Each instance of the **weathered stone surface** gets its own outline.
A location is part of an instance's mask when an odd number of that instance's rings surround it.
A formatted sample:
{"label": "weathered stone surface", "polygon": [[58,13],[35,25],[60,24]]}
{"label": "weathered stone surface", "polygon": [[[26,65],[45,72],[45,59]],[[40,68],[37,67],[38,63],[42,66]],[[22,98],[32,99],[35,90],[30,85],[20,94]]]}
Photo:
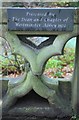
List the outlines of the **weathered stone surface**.
{"label": "weathered stone surface", "polygon": [[75,68],[74,74],[72,80],[72,105],[74,112],[75,115],[76,113],[79,117],[79,110],[78,112],[79,108],[79,92],[78,94],[79,90],[79,34],[77,37],[76,47],[76,51],[75,54],[76,52],[75,57],[75,63],[74,70]]}
{"label": "weathered stone surface", "polygon": [[[29,31],[27,32],[21,31],[17,31],[11,32],[7,31],[7,23],[6,19],[2,22],[6,24],[4,25],[3,26],[3,34],[0,33],[0,35],[8,41],[12,49],[15,54],[19,54],[25,57],[25,59],[29,62],[30,66],[30,69],[26,76],[26,80],[25,78],[24,81],[18,85],[15,85],[14,88],[9,85],[11,84],[8,84],[8,91],[6,86],[5,92],[5,94],[7,90],[7,93],[4,98],[3,101],[3,111],[4,112],[7,111],[6,115],[3,113],[3,120],[6,117],[10,119],[14,117],[14,119],[18,115],[19,117],[23,115],[23,117],[26,115],[27,119],[29,118],[28,115],[31,118],[36,115],[35,120],[38,116],[39,119],[40,115],[42,118],[46,116],[47,114],[48,119],[50,119],[56,117],[64,117],[69,116],[71,117],[73,113],[71,103],[71,82],[69,81],[63,81],[59,80],[56,82],[54,81],[50,82],[52,83],[48,82],[49,78],[45,78],[42,74],[43,74],[44,67],[47,61],[50,57],[55,55],[62,54],[62,53],[64,46],[69,39],[75,36],[78,36],[79,34],[79,25],[75,24],[74,23],[74,28],[72,32],[66,32],[62,34],[62,32],[49,32],[48,30],[47,34],[44,30],[44,32],[33,32],[35,31],[29,33]],[[17,36],[16,34],[21,34],[37,35],[55,35],[57,34],[58,35],[53,42],[53,43],[40,49],[38,53],[38,50],[37,50],[32,49],[30,46],[23,44],[21,44],[21,42]],[[32,93],[31,97],[28,93],[33,89],[36,92],[35,95]],[[16,103],[15,105],[11,110],[10,106],[14,105],[15,101]],[[74,80],[75,80],[77,76],[79,79],[79,76],[78,76],[74,75]],[[74,114],[75,112],[75,107],[73,103]],[[27,97],[26,98],[24,103],[24,101],[23,96]],[[75,94],[75,100],[77,100],[77,96]],[[76,69],[75,73],[77,71],[77,75],[78,75],[78,71]],[[36,94],[39,98],[35,97]],[[76,65],[78,64],[79,66],[79,62],[77,61],[78,62]],[[17,98],[23,97],[20,99],[18,100],[19,99]],[[10,108],[8,111],[7,108]],[[6,15],[6,11],[5,9],[5,13]],[[42,103],[43,101],[43,105]],[[4,110],[5,107],[5,111]]]}
{"label": "weathered stone surface", "polygon": [[[21,44],[21,42],[20,42],[18,37],[14,33],[10,32],[6,32],[4,33],[4,37],[9,43],[11,47],[15,54],[19,54],[25,57],[28,62],[29,60],[31,70],[28,74],[25,81],[19,85],[14,88],[10,89],[8,89],[8,92],[6,96],[5,97],[4,102],[4,106],[8,106],[8,107],[12,104],[13,104],[17,97],[20,97],[25,95],[26,94],[33,88],[35,92],[39,94],[41,96],[47,99],[51,103],[53,103],[54,96],[55,94],[55,90],[53,89],[50,90],[50,88],[44,84],[43,84],[41,75],[43,72],[43,67],[46,62],[52,55],[61,54],[62,54],[62,51],[63,47],[69,38],[73,37],[73,36],[77,35],[77,31],[76,27],[78,26],[74,26],[74,31],[70,33],[66,34],[62,34],[57,36],[52,44],[46,47],[41,49],[39,52],[35,51],[27,45],[27,46]],[[56,47],[57,45],[58,49]]]}

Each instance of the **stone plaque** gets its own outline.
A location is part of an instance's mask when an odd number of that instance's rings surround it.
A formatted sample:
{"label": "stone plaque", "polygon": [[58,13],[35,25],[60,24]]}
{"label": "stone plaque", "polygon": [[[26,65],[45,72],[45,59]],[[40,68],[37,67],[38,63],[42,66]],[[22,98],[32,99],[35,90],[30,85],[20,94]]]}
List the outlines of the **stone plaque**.
{"label": "stone plaque", "polygon": [[71,31],[73,30],[74,16],[74,8],[9,8],[8,10],[7,8],[8,22],[8,30],[18,30],[33,31]]}

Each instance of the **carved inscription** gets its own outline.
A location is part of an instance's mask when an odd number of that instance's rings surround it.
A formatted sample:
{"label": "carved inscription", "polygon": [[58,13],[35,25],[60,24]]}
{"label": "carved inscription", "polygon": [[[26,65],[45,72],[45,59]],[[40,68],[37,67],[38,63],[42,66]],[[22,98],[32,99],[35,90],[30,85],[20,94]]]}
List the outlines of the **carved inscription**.
{"label": "carved inscription", "polygon": [[19,30],[34,31],[71,31],[73,30],[74,14],[74,9],[70,8],[72,9],[65,8],[61,9],[56,8],[58,9],[52,8],[54,9],[50,8],[48,10],[48,8],[46,9],[42,8],[44,9],[39,8],[41,9],[36,9],[32,8],[34,9],[30,8],[32,9],[28,8],[30,9],[21,8],[15,9],[17,8],[11,8],[7,10],[8,14],[8,29],[11,30]]}

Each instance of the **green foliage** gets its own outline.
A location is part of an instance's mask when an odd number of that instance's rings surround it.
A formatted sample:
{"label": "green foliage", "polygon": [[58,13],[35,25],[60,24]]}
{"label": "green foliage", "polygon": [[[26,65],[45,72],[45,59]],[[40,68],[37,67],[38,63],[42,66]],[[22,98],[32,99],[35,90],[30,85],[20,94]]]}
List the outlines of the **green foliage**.
{"label": "green foliage", "polygon": [[0,69],[2,69],[2,71],[0,71],[1,74],[6,75],[10,73],[15,73],[13,72],[21,73],[24,69],[24,60],[21,56],[17,55],[3,56],[0,55]]}
{"label": "green foliage", "polygon": [[52,56],[51,60],[50,58],[46,65],[46,69],[51,68],[58,68],[56,67],[61,68],[62,61],[60,59],[59,61],[57,57],[55,57],[53,58]]}
{"label": "green foliage", "polygon": [[42,0],[39,2],[16,2],[12,3],[12,7],[79,7],[79,1],[77,2],[67,2],[63,0],[63,3],[61,0],[58,2],[43,2]]}
{"label": "green foliage", "polygon": [[[55,77],[60,77],[58,78],[62,77],[64,76],[62,75],[67,73],[65,72],[69,70],[69,72],[72,71],[72,70],[74,67],[75,51],[73,48],[66,48],[64,51],[64,55],[58,56],[53,57],[49,59],[46,65],[45,70],[45,71],[49,71],[52,76]],[[63,72],[64,70],[64,74]]]}
{"label": "green foliage", "polygon": [[79,1],[77,2],[63,2],[59,1],[61,2],[57,2],[57,6],[64,7],[79,7]]}
{"label": "green foliage", "polygon": [[74,49],[72,48],[66,48],[64,52],[64,55],[62,57],[61,55],[59,59],[62,61],[62,65],[65,64],[69,64],[69,66],[73,67],[74,65],[75,53]]}
{"label": "green foliage", "polygon": [[77,2],[71,2],[69,3],[71,7],[79,7],[79,1]]}
{"label": "green foliage", "polygon": [[[71,48],[66,48],[64,51],[64,55],[56,56],[49,59],[45,67],[45,71],[47,72],[48,70],[48,74],[52,74],[50,75],[54,77],[58,77],[60,78],[64,76],[68,70],[66,69],[69,69],[69,71],[73,69],[74,65],[74,62],[75,50]],[[25,62],[24,58],[20,57],[22,56],[16,55],[12,55],[5,57],[7,56],[1,56],[0,54],[0,70],[2,67],[2,71],[0,71],[1,74],[6,75],[13,73],[13,75],[16,71],[16,74],[23,72],[23,71],[25,67]],[[65,67],[65,69],[63,74],[63,70]]]}
{"label": "green foliage", "polygon": [[58,56],[59,57],[54,57],[50,58],[46,65],[46,69],[51,68],[61,68],[65,65],[69,65],[68,64],[72,67],[74,66],[74,56],[75,52],[74,49],[66,48],[64,52],[64,55]]}
{"label": "green foliage", "polygon": [[12,7],[24,7],[22,2],[13,2],[12,5]]}

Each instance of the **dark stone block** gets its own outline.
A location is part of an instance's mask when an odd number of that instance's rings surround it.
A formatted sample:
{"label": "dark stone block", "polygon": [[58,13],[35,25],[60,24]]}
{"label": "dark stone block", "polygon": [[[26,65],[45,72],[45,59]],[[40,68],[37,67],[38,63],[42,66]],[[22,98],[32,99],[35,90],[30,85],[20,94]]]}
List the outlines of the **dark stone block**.
{"label": "dark stone block", "polygon": [[19,98],[14,106],[12,106],[8,112],[6,110],[6,113],[3,113],[3,119],[1,120],[7,120],[5,119],[10,120],[14,120],[12,119],[17,120],[53,120],[51,119],[55,120],[57,119],[58,120],[64,120],[62,119],[67,120],[71,117],[71,111],[70,113],[65,111],[66,108],[64,108],[64,109],[53,106],[51,107],[46,99],[43,98],[38,95],[33,91],[32,91],[25,96],[21,98]]}

